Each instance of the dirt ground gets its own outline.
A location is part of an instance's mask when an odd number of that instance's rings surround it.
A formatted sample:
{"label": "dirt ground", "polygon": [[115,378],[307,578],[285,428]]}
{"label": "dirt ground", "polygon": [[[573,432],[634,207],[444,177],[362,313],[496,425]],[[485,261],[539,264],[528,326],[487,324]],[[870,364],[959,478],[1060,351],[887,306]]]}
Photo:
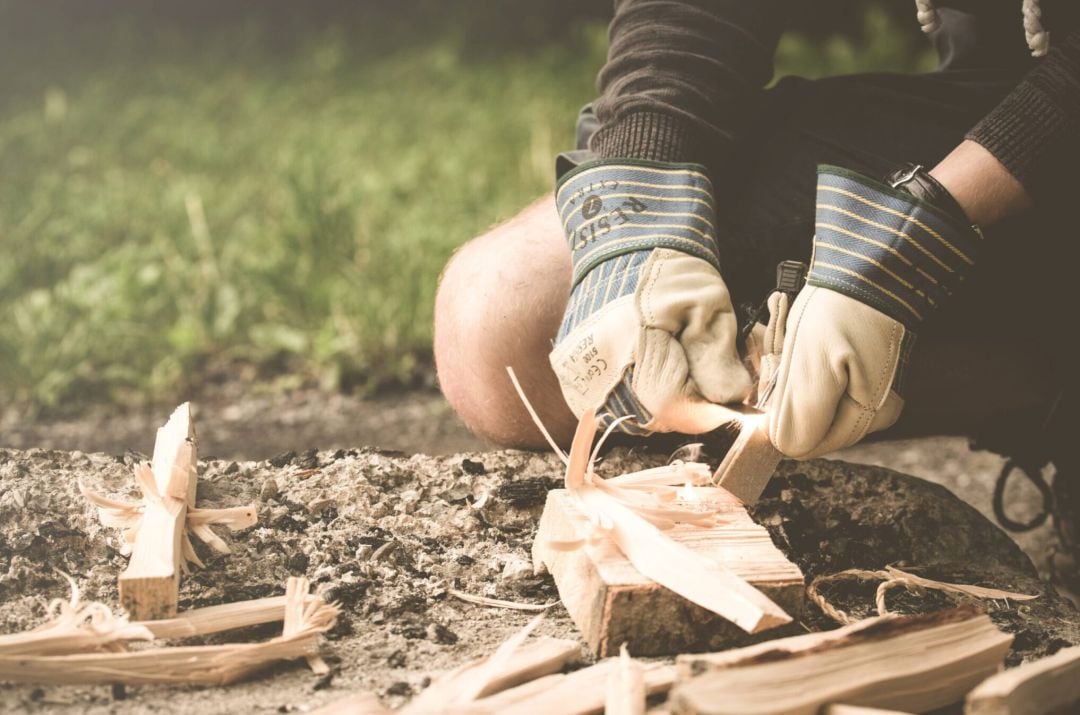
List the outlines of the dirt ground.
{"label": "dirt ground", "polygon": [[[226,384],[194,401],[203,455],[236,460],[261,460],[292,451],[300,453],[310,449],[348,449],[360,446],[436,455],[492,448],[466,430],[438,391],[424,390],[368,399],[303,389],[286,394],[255,394],[240,384]],[[992,520],[991,494],[1005,460],[989,452],[971,452],[964,437],[936,437],[920,439],[865,443],[829,456],[852,462],[885,467],[941,484]],[[121,412],[100,409],[74,419],[24,423],[13,414],[0,415],[0,447],[57,449],[122,454],[128,450],[150,453],[155,431],[172,409],[172,404]],[[1048,561],[1054,542],[1049,522],[1038,529],[1013,536],[1045,575],[1049,573]],[[1040,495],[1025,480],[1015,479],[1006,495],[1010,514],[1021,521],[1037,512]]]}
{"label": "dirt ground", "polygon": [[[424,688],[432,674],[489,651],[530,615],[475,606],[451,598],[448,589],[539,604],[558,598],[550,577],[533,575],[528,553],[546,491],[558,484],[562,468],[552,455],[486,450],[457,423],[440,397],[427,393],[370,401],[301,393],[288,396],[202,402],[197,414],[201,445],[200,507],[221,507],[255,502],[260,515],[257,527],[222,535],[234,551],[225,557],[196,546],[208,567],[181,581],[181,609],[281,593],[289,574],[306,574],[326,596],[343,604],[342,618],[326,640],[330,677],[315,677],[300,663],[281,665],[257,680],[226,688],[0,686],[0,711],[59,712],[300,712],[360,690],[374,690],[388,706],[402,703]],[[1074,608],[1041,579],[1016,545],[964,503],[939,486],[879,468],[817,461],[784,464],[755,516],[808,577],[853,567],[878,568],[892,562],[926,568],[929,576],[1043,594],[1030,605],[992,604],[994,621],[1017,636],[1010,663],[1080,642],[1080,621]],[[152,447],[153,433],[170,411],[166,408],[27,427],[4,423],[0,439],[0,479],[0,633],[21,630],[40,623],[47,599],[66,595],[66,584],[54,568],[75,576],[88,598],[116,604],[115,578],[127,561],[118,551],[118,533],[103,527],[77,491],[76,478],[112,497],[134,497],[131,468]],[[845,453],[847,459],[890,464],[923,477],[932,476],[975,503],[987,493],[999,462],[988,455],[970,455],[958,439],[938,439],[862,446]],[[611,474],[664,462],[665,456],[616,451],[606,457],[601,472]],[[846,610],[869,613],[873,587],[832,590],[827,595]],[[562,605],[556,605],[538,632],[576,639],[576,632]],[[941,600],[898,597],[894,607],[907,612],[942,607]],[[262,640],[278,633],[277,625],[208,638]],[[827,627],[830,623],[813,607],[801,619],[807,629]],[[1029,554],[1041,548],[1036,538],[1027,545]]]}

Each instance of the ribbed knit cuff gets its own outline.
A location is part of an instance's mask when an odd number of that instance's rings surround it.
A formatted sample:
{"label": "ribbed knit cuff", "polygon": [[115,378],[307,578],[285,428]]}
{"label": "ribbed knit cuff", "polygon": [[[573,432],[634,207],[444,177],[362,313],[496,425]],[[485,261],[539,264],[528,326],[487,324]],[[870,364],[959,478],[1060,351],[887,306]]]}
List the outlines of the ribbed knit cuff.
{"label": "ribbed knit cuff", "polygon": [[1059,174],[1061,160],[1075,161],[1076,136],[1080,128],[1080,31],[1074,31],[1055,45],[1041,65],[1028,74],[1012,92],[967,134],[966,138],[980,144],[998,159],[1024,186],[1035,197],[1053,188],[1046,185]]}
{"label": "ribbed knit cuff", "polygon": [[675,116],[647,111],[631,111],[601,127],[592,137],[589,148],[601,158],[625,158],[678,163],[705,163],[702,153],[705,148],[697,141],[691,123]]}
{"label": "ribbed knit cuff", "polygon": [[1041,89],[1025,83],[1020,85],[967,134],[966,138],[983,146],[1022,184],[1030,191],[1036,190],[1039,179],[1036,175],[1045,156],[1043,149],[1053,149],[1059,142],[1059,138],[1072,122]]}

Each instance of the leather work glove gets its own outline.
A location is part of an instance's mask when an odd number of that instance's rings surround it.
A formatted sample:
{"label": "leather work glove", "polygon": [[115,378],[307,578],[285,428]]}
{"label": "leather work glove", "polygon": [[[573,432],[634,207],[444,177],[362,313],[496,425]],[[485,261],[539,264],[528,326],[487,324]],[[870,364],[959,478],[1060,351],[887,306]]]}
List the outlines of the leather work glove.
{"label": "leather work glove", "polygon": [[814,248],[807,282],[790,309],[779,365],[767,407],[769,437],[777,449],[793,458],[810,458],[856,443],[867,434],[895,424],[903,408],[904,374],[920,323],[953,294],[974,263],[983,237],[944,188],[918,166],[900,170],[890,186],[837,167],[821,166],[818,171]]}
{"label": "leather work glove", "polygon": [[730,419],[730,411],[715,404],[742,401],[750,390],[750,377],[736,350],[737,322],[729,293],[720,275],[715,234],[715,214],[712,186],[702,166],[625,160],[602,160],[586,163],[563,176],[556,189],[556,203],[572,252],[573,274],[571,296],[550,360],[566,401],[576,416],[602,405],[597,418],[604,427],[617,417],[633,415],[619,427],[633,434],[675,431],[689,433],[708,432]]}

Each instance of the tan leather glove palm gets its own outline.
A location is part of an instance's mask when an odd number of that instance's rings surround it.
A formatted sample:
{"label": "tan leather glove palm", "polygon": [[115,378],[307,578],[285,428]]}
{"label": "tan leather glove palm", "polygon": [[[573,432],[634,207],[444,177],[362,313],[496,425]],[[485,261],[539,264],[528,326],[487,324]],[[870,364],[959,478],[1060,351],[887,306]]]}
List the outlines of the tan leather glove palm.
{"label": "tan leather glove palm", "polygon": [[903,410],[903,378],[918,324],[951,295],[972,263],[982,237],[970,226],[900,190],[835,167],[819,169],[815,245],[807,283],[791,308],[783,338],[783,350],[767,406],[769,436],[776,448],[793,458],[812,458],[858,442],[867,434],[894,425]]}
{"label": "tan leather glove palm", "polygon": [[624,431],[641,434],[655,431],[706,432],[725,421],[730,413],[714,404],[743,400],[750,388],[750,378],[735,349],[737,327],[731,299],[718,270],[711,185],[700,166],[604,161],[584,165],[564,177],[555,195],[573,251],[574,281],[570,301],[550,359],[569,407],[577,415],[603,404],[598,416],[602,425],[625,415],[634,418],[619,425]]}
{"label": "tan leather glove palm", "polygon": [[848,296],[823,288],[808,286],[799,295],[791,309],[775,385],[768,404],[770,438],[778,449],[793,458],[815,457],[858,442],[868,433],[884,429],[897,422],[905,402],[894,388],[906,333],[902,324]]}

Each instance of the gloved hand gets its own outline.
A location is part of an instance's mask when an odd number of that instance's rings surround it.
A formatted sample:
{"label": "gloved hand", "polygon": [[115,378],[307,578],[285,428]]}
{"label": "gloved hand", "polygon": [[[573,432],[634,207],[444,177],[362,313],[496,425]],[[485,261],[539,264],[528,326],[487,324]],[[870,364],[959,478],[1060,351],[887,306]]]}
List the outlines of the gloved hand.
{"label": "gloved hand", "polygon": [[807,283],[791,307],[774,386],[767,403],[769,437],[777,449],[793,458],[811,458],[855,443],[870,433],[893,425],[902,412],[904,374],[920,323],[953,294],[974,263],[983,238],[944,188],[915,166],[889,186],[841,168],[819,167],[814,247]]}
{"label": "gloved hand", "polygon": [[729,293],[720,275],[715,234],[715,210],[711,183],[700,165],[620,160],[601,160],[582,165],[562,177],[556,190],[557,207],[572,250],[573,276],[571,296],[550,360],[567,403],[576,416],[602,405],[598,418],[603,427],[616,417],[634,416],[619,426],[632,434],[673,431],[696,433],[710,431],[729,419],[731,412],[715,404],[742,401],[750,390],[750,377],[736,350],[737,323]]}

